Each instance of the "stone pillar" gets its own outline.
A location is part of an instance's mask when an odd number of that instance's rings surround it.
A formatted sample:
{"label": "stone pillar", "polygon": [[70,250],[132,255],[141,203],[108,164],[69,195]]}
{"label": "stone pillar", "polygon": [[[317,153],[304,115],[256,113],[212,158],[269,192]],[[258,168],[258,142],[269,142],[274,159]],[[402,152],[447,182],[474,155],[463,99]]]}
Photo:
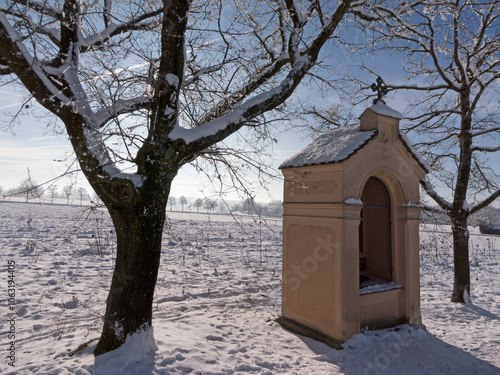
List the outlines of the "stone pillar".
{"label": "stone pillar", "polygon": [[335,337],[343,342],[360,332],[359,284],[359,235],[360,213],[362,208],[362,204],[344,204],[343,233],[343,244],[341,250],[340,270],[341,276],[337,279],[340,285],[341,291],[341,302],[342,316],[339,333],[340,337]]}
{"label": "stone pillar", "polygon": [[419,239],[420,207],[404,205],[397,207],[398,219],[398,229],[396,235],[397,246],[401,248],[400,255],[397,266],[401,268],[398,273],[399,280],[396,280],[404,286],[405,296],[401,309],[410,325],[416,325],[421,324],[420,303],[420,278],[419,255]]}

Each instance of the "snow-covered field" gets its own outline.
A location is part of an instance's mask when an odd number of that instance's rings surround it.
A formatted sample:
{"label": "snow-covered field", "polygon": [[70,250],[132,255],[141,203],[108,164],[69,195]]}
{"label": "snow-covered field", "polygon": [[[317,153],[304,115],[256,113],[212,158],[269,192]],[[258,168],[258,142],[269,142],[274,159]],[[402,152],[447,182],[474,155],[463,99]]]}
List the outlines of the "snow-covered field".
{"label": "snow-covered field", "polygon": [[[239,218],[237,222],[229,216],[181,213],[172,213],[165,228],[163,256],[156,293],[153,320],[157,351],[153,362],[144,361],[118,372],[125,374],[443,374],[500,374],[500,237],[471,235],[472,305],[450,304],[453,275],[449,227],[426,226],[421,233],[421,256],[422,312],[427,331],[406,326],[356,335],[344,345],[344,350],[338,351],[315,341],[286,331],[274,321],[280,314],[281,220],[271,219],[266,224],[249,218]],[[0,203],[0,294],[0,374],[69,374],[82,375],[92,373],[94,360],[92,353],[98,337],[113,265],[113,229],[104,211],[72,207],[15,203]],[[15,280],[15,315],[9,310],[7,289],[9,280]],[[15,362],[9,356],[13,339]],[[86,349],[75,351],[83,343],[88,343]]]}

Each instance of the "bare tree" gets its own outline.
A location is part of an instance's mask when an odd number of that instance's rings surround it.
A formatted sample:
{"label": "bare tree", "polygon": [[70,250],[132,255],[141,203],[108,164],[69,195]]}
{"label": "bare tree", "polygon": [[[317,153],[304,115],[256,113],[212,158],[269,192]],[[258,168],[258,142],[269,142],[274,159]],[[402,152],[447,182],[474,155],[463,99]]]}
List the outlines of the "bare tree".
{"label": "bare tree", "polygon": [[[413,144],[428,160],[434,171],[431,178],[423,180],[421,185],[425,191],[452,221],[455,277],[451,301],[464,302],[470,294],[469,244],[468,217],[486,207],[500,196],[500,176],[488,162],[488,156],[500,151],[498,140],[500,117],[498,102],[500,73],[500,0],[482,2],[467,0],[434,0],[415,7],[409,7],[406,13],[397,14],[390,10],[376,11],[377,18],[385,20],[383,27],[372,28],[375,36],[369,48],[392,53],[396,51],[407,57],[404,67],[409,83],[386,85],[393,90],[410,90],[412,94],[408,116],[409,124],[406,130],[413,140]],[[446,200],[446,194],[452,197],[452,201]]]}
{"label": "bare tree", "polygon": [[214,210],[216,207],[217,203],[216,201],[212,199],[206,198],[204,201],[204,206],[206,209],[207,214]]}
{"label": "bare tree", "polygon": [[282,201],[280,200],[272,200],[272,201],[268,203],[268,209],[269,213],[273,216],[282,216],[283,212],[283,208]]}
{"label": "bare tree", "polygon": [[53,184],[48,187],[48,190],[50,194],[51,200],[51,204],[55,203],[54,202],[55,197],[57,194],[57,185],[55,184]]}
{"label": "bare tree", "polygon": [[255,201],[254,197],[250,196],[242,202],[241,208],[241,212],[242,212],[250,214],[260,214],[261,208],[261,206]]}
{"label": "bare tree", "polygon": [[218,202],[219,213],[220,212],[222,214],[226,212],[227,212],[227,208],[228,208],[226,203],[223,201],[222,201]]}
{"label": "bare tree", "polygon": [[187,198],[185,196],[181,196],[179,199],[180,205],[181,203],[181,209],[183,213],[184,205],[187,204]]}
{"label": "bare tree", "polygon": [[67,200],[67,204],[69,207],[70,203],[70,200],[72,195],[74,191],[74,188],[72,184],[67,184],[69,185],[65,185],[62,189],[63,193]]}
{"label": "bare tree", "polygon": [[152,323],[152,305],[161,251],[162,234],[171,182],[182,166],[210,153],[214,145],[245,127],[265,136],[262,125],[273,118],[270,111],[280,108],[318,61],[319,54],[349,11],[362,11],[363,1],[343,0],[338,2],[277,0],[241,4],[236,0],[171,0],[144,2],[109,0],[88,2],[79,0],[43,1],[5,0],[0,7],[0,74],[14,76],[40,105],[60,119],[64,125],[83,173],[110,213],[117,235],[117,258],[107,303],[102,333],[94,353],[97,356],[122,346],[128,334],[148,329]]}
{"label": "bare tree", "polygon": [[87,190],[83,187],[80,187],[76,189],[76,191],[78,194],[80,198],[80,206],[84,205],[83,204],[83,200],[84,196],[88,195],[88,194]]}
{"label": "bare tree", "polygon": [[316,136],[328,130],[341,126],[350,125],[355,123],[359,120],[352,112],[352,107],[344,104],[336,104],[338,105],[320,107],[313,105],[306,108],[302,108],[301,114],[303,118],[303,124],[297,126],[300,129],[308,135]]}
{"label": "bare tree", "polygon": [[42,194],[42,192],[36,181],[32,180],[31,177],[26,178],[28,179],[23,180],[17,189],[18,193],[18,195],[22,195],[26,197],[26,202],[28,202],[30,198],[40,198]]}
{"label": "bare tree", "polygon": [[194,203],[194,205],[197,209],[197,213],[199,213],[199,207],[200,209],[203,205],[203,200],[201,199],[196,199]]}
{"label": "bare tree", "polygon": [[177,200],[175,197],[170,196],[167,201],[170,206],[170,211],[172,211],[172,206],[176,204]]}

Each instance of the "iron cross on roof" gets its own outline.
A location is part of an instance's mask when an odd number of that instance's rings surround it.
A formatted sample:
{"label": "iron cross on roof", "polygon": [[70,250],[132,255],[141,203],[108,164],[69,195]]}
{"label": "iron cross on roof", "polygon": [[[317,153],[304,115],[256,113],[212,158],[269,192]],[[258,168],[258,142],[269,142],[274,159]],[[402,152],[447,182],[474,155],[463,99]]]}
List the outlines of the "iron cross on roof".
{"label": "iron cross on roof", "polygon": [[375,104],[380,101],[381,102],[385,104],[385,103],[382,99],[383,96],[387,94],[388,90],[385,84],[380,76],[376,79],[376,83],[371,84],[371,90],[375,92],[377,92],[377,96],[378,97],[373,100],[373,104]]}

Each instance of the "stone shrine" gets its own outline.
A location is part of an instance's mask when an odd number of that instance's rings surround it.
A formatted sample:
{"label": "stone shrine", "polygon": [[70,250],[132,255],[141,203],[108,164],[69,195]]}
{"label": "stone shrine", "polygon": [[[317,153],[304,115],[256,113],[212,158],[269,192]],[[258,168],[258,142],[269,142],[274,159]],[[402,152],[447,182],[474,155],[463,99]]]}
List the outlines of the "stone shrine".
{"label": "stone shrine", "polygon": [[323,133],[304,149],[284,162],[280,167],[284,176],[283,259],[282,317],[278,321],[286,328],[325,342],[336,348],[364,328],[378,329],[405,323],[412,325],[421,325],[419,269],[419,234],[420,212],[419,182],[430,169],[399,130],[399,122],[403,116],[379,100],[362,114],[358,125],[340,127]]}

